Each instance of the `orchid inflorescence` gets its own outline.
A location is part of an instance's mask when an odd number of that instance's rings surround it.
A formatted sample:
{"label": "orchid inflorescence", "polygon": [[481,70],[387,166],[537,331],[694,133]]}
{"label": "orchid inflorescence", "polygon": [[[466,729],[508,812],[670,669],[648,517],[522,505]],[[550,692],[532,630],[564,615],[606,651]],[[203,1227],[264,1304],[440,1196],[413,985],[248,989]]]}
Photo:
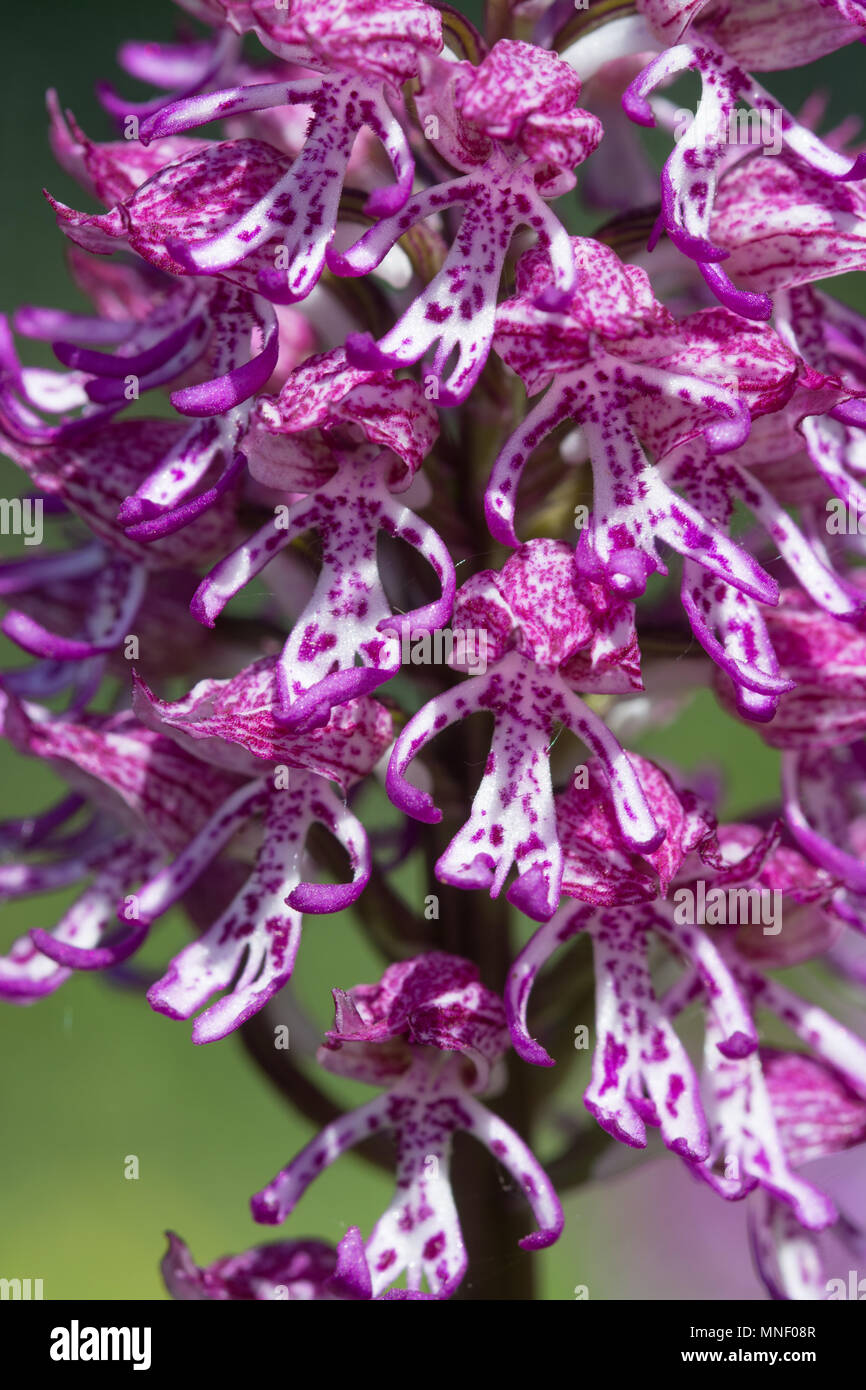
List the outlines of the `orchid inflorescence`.
{"label": "orchid inflorescence", "polygon": [[[47,516],[50,544],[0,564],[4,635],[33,659],[2,674],[0,726],[17,753],[43,760],[69,789],[41,815],[0,825],[0,895],[8,900],[79,885],[79,895],[52,930],[34,926],[0,957],[0,998],[31,1005],[85,969],[115,981],[173,904],[187,908],[196,935],[146,988],[151,1009],[191,1024],[194,1043],[214,1043],[240,1029],[260,1059],[275,1019],[304,1017],[289,982],[317,915],[346,911],[384,959],[379,983],[351,985],[333,961],[335,1021],[314,1058],[320,1069],[376,1087],[374,1099],[336,1117],[251,1200],[256,1221],[286,1223],[311,1181],[352,1147],[395,1168],[394,1199],[369,1232],[350,1224],[336,1246],[296,1232],[201,1269],[174,1234],[162,1269],[176,1299],[431,1299],[506,1296],[513,1270],[525,1291],[533,1257],[514,1256],[512,1203],[529,1205],[535,1228],[518,1243],[531,1253],[562,1235],[561,1193],[592,1176],[608,1139],[643,1150],[653,1129],[692,1176],[729,1202],[747,1198],[753,1256],[773,1299],[828,1298],[827,1236],[862,1251],[866,1237],[802,1166],[866,1141],[866,1041],[775,973],[821,958],[843,992],[866,982],[866,619],[866,321],[819,282],[866,266],[866,154],[851,123],[820,137],[821,99],[791,115],[757,79],[866,40],[866,11],[859,0],[650,0],[488,4],[486,35],[450,6],[415,0],[176,0],[191,20],[175,44],[127,43],[121,66],[159,91],[145,101],[97,88],[118,137],[98,143],[49,95],[51,148],[102,211],[82,212],[48,195],[92,315],[25,305],[0,330],[0,442]],[[648,760],[621,740],[671,722],[702,687],[782,755],[779,794],[749,820],[719,821],[719,778]],[[584,1107],[540,1069],[567,1062],[594,981],[595,1015]],[[300,1107],[320,1089],[311,1062],[275,1053],[267,1074]],[[487,1149],[502,1221],[477,1196],[459,1130]],[[701,94],[685,129],[663,87],[686,70],[698,74]],[[659,182],[638,127],[651,124],[672,139]],[[594,236],[573,234],[578,177],[585,208],[607,210]],[[679,1015],[698,1009],[704,1061],[693,1061]],[[780,140],[770,149],[740,112],[771,113]],[[57,368],[25,366],[28,340],[52,345]]]}

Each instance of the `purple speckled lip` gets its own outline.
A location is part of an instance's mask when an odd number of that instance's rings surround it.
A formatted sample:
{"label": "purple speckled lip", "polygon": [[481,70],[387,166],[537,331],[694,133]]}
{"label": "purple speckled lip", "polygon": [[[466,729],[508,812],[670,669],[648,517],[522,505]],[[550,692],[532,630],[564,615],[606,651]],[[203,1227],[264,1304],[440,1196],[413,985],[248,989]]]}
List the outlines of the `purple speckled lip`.
{"label": "purple speckled lip", "polygon": [[[64,784],[45,805],[0,823],[0,903],[66,894],[54,926],[35,910],[0,956],[0,1002],[32,1006],[87,972],[211,1045],[239,1033],[249,1059],[317,1133],[250,1201],[257,1223],[288,1226],[279,1238],[201,1265],[173,1231],[160,1270],[176,1301],[401,1301],[527,1297],[541,1251],[560,1239],[571,1185],[608,1182],[601,1144],[648,1150],[653,1129],[692,1187],[745,1207],[754,1266],[774,1300],[835,1298],[834,1245],[861,1259],[866,1236],[811,1160],[866,1152],[866,1046],[851,997],[866,981],[866,319],[835,296],[866,263],[866,156],[849,121],[822,137],[826,102],[810,96],[795,117],[774,99],[775,77],[866,38],[866,13],[857,0],[635,0],[631,6],[486,5],[483,33],[451,6],[408,0],[176,0],[197,23],[170,43],[126,42],[118,65],[153,94],[130,100],[105,80],[96,89],[116,137],[94,141],[52,90],[47,99],[51,151],[95,213],[48,196],[84,312],[28,303],[0,322],[0,448],[22,475],[20,496],[0,498],[0,632],[17,651],[0,678],[0,736]],[[298,1233],[294,1211],[311,1184],[352,1149],[393,1177],[378,1213],[339,1197],[322,1239]],[[319,950],[331,969],[335,1021],[323,1037],[307,1011],[308,968]],[[146,968],[175,909],[193,924],[187,942]],[[696,111],[676,110],[662,93],[687,72],[699,83]],[[672,142],[660,174],[644,142],[650,126]],[[563,1061],[587,1051],[582,1108]],[[754,798],[757,739],[778,758]],[[335,1099],[347,1081],[375,1089],[352,1109]],[[567,199],[596,235],[571,235]],[[526,1236],[510,1216],[525,1201],[533,1218]],[[704,739],[687,772],[675,759]]]}

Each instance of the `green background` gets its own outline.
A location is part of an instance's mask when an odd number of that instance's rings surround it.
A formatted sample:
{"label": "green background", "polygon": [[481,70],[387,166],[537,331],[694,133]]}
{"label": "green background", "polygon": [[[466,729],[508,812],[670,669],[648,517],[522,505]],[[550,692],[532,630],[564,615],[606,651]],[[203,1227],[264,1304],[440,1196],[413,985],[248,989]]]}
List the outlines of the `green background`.
{"label": "green background", "polygon": [[[311,1135],[311,1127],[289,1114],[233,1038],[198,1049],[189,1042],[189,1026],[152,1013],[139,995],[81,975],[34,1008],[0,1007],[0,1108],[4,1130],[0,1210],[0,1277],[43,1278],[46,1298],[132,1299],[164,1296],[157,1269],[166,1227],[182,1233],[200,1264],[276,1235],[252,1223],[246,1202]],[[53,165],[45,136],[44,89],[53,84],[89,134],[104,138],[111,132],[91,92],[95,78],[110,77],[127,93],[136,86],[114,69],[115,47],[126,38],[168,38],[177,13],[168,0],[119,4],[111,0],[42,0],[38,5],[14,7],[5,18],[6,58],[2,104],[2,163],[5,212],[0,225],[0,307],[9,312],[21,302],[83,308],[65,276],[61,236],[40,191],[43,186],[77,206],[88,206],[81,192]],[[646,1157],[637,1171],[593,1185],[568,1199],[566,1236],[554,1250],[537,1256],[546,1299],[569,1299],[576,1284],[588,1285],[590,1298],[757,1296],[740,1233],[740,1216],[689,1183],[672,1195],[657,1177],[677,1160]],[[701,695],[676,726],[637,746],[690,767],[717,764],[727,779],[727,811],[736,814],[769,800],[776,788],[777,760],[756,735],[721,715],[709,695]],[[375,978],[379,968],[348,914],[307,922],[296,978],[298,998],[320,1028],[330,1023],[330,987]],[[326,1173],[312,1188],[284,1232],[338,1240],[349,1223],[368,1229],[390,1196],[386,1177],[350,1157]],[[835,117],[861,108],[863,50],[858,48],[795,73],[767,79],[768,88],[794,107],[816,83],[829,87]],[[0,818],[35,813],[57,798],[57,785],[47,772],[3,748],[0,752]],[[4,906],[1,948],[31,926],[51,926],[70,894]],[[156,929],[142,959],[159,968],[187,937],[180,922],[170,920]],[[581,1115],[582,1072],[574,1068],[559,1106],[564,1114]],[[21,476],[0,461],[0,493],[16,495]],[[717,1255],[723,1220],[735,1246],[729,1269]],[[139,1179],[123,1177],[128,1155],[139,1158]],[[0,653],[5,666],[22,660],[7,644]],[[856,301],[857,290],[846,284],[839,292]],[[340,1096],[369,1095],[347,1085]],[[613,1167],[629,1156],[611,1153]],[[9,552],[18,544],[0,537]]]}

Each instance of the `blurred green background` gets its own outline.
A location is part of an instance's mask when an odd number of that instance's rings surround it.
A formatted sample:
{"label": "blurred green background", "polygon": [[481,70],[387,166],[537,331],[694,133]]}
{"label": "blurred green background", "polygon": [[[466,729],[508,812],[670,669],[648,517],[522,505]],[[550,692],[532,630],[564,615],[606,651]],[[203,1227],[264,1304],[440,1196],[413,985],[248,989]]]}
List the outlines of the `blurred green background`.
{"label": "blurred green background", "polygon": [[[164,1297],[157,1270],[166,1227],[182,1233],[200,1264],[276,1235],[253,1224],[246,1202],[313,1133],[274,1095],[234,1038],[198,1049],[189,1043],[189,1026],[153,1014],[139,995],[81,975],[34,1008],[0,1008],[0,1108],[4,1121],[0,1216],[0,1277],[43,1278],[46,1298],[131,1299]],[[79,190],[54,167],[45,138],[44,89],[54,85],[89,134],[104,138],[111,132],[92,94],[97,77],[115,78],[124,93],[136,86],[114,69],[115,48],[126,38],[169,38],[178,13],[168,0],[118,4],[115,0],[44,0],[37,6],[16,6],[5,18],[7,60],[2,108],[2,164],[6,211],[0,225],[0,306],[7,312],[23,302],[83,308],[65,275],[62,238],[40,190],[44,187],[76,206],[88,206]],[[590,1298],[656,1298],[757,1296],[744,1247],[728,1272],[709,1256],[711,1233],[719,1229],[721,1204],[692,1188],[671,1212],[653,1174],[677,1160],[647,1158],[638,1172],[591,1185],[567,1200],[567,1234],[555,1249],[538,1256],[543,1298],[570,1299],[577,1284],[588,1285]],[[691,703],[678,724],[636,746],[689,767],[712,763],[725,771],[728,811],[735,814],[768,801],[775,793],[777,760],[755,734],[724,717],[708,694]],[[376,978],[380,968],[347,913],[336,919],[308,920],[296,977],[298,999],[321,1029],[330,1023],[330,987]],[[359,1161],[348,1157],[315,1184],[284,1232],[338,1240],[349,1223],[368,1229],[391,1193],[387,1179]],[[862,48],[768,80],[769,89],[794,107],[816,85],[827,87],[833,118],[862,109]],[[0,748],[0,818],[36,813],[57,798],[57,785],[49,773]],[[51,926],[70,894],[3,907],[1,949],[31,926]],[[188,938],[181,922],[170,920],[156,930],[141,960],[158,968]],[[575,1067],[561,1108],[581,1112],[582,1075]],[[21,486],[18,471],[0,461],[0,493],[14,497]],[[847,283],[838,292],[866,308],[866,296]],[[139,1180],[123,1178],[128,1155],[139,1158]],[[3,665],[19,664],[21,655],[2,646]],[[363,1089],[346,1086],[334,1094],[360,1096]],[[18,545],[0,536],[8,553]],[[36,351],[28,360],[52,360]]]}

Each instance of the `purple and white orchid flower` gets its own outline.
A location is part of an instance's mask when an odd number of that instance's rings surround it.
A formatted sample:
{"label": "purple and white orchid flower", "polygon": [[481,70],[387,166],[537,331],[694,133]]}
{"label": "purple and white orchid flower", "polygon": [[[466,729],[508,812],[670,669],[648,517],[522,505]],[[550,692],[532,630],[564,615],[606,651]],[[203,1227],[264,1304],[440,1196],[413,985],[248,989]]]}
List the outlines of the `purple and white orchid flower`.
{"label": "purple and white orchid flower", "polygon": [[318,1058],[332,1072],[384,1088],[383,1094],[321,1132],[251,1203],[255,1219],[272,1225],[284,1221],[321,1170],[371,1133],[394,1133],[397,1147],[396,1195],[365,1243],[354,1228],[341,1243],[336,1278],[357,1297],[378,1297],[405,1272],[409,1294],[420,1294],[423,1280],[433,1295],[448,1298],[465,1274],[466,1254],[449,1178],[453,1135],[464,1130],[488,1148],[521,1189],[538,1221],[538,1229],[520,1242],[525,1249],[541,1249],[556,1241],[562,1227],[562,1208],[545,1173],[520,1137],[476,1097],[491,1085],[491,1074],[508,1045],[502,1001],[479,981],[475,965],[437,951],[422,957],[389,967],[379,984],[335,991],[336,1019]]}
{"label": "purple and white orchid flower", "polygon": [[478,573],[458,590],[454,614],[455,628],[475,631],[483,638],[487,669],[428,702],[404,727],[391,754],[387,782],[390,798],[408,814],[429,824],[442,818],[430,795],[407,782],[405,769],[427,743],[445,728],[477,711],[491,711],[495,720],[490,750],[470,815],[435,866],[439,879],[463,888],[484,888],[498,896],[514,863],[519,874],[505,896],[535,920],[546,920],[556,911],[562,878],[562,853],[557,834],[548,750],[556,724],[570,728],[603,763],[609,775],[618,823],[626,841],[638,849],[655,850],[665,835],[653,816],[628,756],[580,692],[619,692],[642,689],[635,651],[632,605],[605,591],[575,566],[573,553],[566,543],[537,540],[522,546],[499,572]]}
{"label": "purple and white orchid flower", "polygon": [[437,402],[451,406],[466,399],[483,369],[492,341],[498,292],[506,255],[517,229],[528,226],[551,259],[552,276],[542,295],[544,303],[567,303],[577,286],[568,235],[547,201],[575,187],[574,167],[590,155],[601,139],[600,122],[577,106],[581,83],[560,59],[522,42],[500,40],[475,70],[470,64],[427,60],[422,65],[422,85],[415,101],[432,145],[443,160],[463,173],[414,196],[402,210],[382,219],[345,254],[329,249],[328,264],[337,274],[361,276],[376,268],[400,236],[419,221],[456,206],[463,211],[460,227],[441,269],[391,329],[375,343],[369,335],[350,335],[345,346],[351,362],[367,368],[404,366],[418,361],[436,344],[430,379]]}

